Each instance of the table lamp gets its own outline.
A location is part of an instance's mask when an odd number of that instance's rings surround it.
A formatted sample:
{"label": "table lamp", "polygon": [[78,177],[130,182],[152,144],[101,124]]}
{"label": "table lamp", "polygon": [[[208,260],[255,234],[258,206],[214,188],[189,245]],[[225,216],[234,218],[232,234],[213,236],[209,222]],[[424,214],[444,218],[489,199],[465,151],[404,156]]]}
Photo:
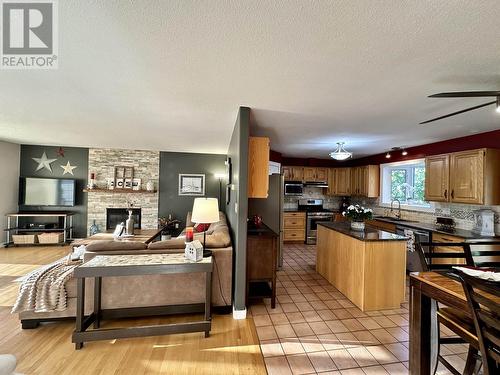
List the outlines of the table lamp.
{"label": "table lamp", "polygon": [[[219,221],[219,207],[217,198],[195,198],[192,211],[191,221],[198,224],[209,224],[214,223]],[[204,233],[203,244],[203,249],[205,253],[206,239],[206,230],[202,233]]]}

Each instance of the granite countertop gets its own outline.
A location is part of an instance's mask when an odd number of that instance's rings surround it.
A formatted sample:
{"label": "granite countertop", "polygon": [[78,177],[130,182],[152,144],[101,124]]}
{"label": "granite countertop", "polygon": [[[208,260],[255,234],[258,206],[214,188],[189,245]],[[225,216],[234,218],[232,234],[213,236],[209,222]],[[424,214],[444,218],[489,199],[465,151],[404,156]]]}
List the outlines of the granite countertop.
{"label": "granite countertop", "polygon": [[364,231],[355,231],[351,229],[349,222],[320,222],[317,224],[327,228],[333,230],[351,237],[361,241],[405,241],[408,239],[406,237],[373,228],[367,226]]}
{"label": "granite countertop", "polygon": [[471,231],[463,229],[455,228],[454,231],[448,231],[437,228],[434,224],[418,222],[400,220],[402,221],[395,221],[382,217],[376,216],[372,219],[398,225],[402,225],[413,228],[425,230],[447,235],[454,236],[462,237],[467,240],[488,241],[500,241],[500,236],[491,237],[487,236],[482,236]]}

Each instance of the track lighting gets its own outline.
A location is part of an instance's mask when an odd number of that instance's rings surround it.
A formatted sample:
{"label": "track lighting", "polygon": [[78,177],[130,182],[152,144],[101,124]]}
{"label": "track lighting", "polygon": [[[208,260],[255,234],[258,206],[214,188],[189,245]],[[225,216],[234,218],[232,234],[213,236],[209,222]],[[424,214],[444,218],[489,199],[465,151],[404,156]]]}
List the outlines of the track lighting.
{"label": "track lighting", "polygon": [[391,157],[391,156],[390,152],[387,152],[385,156],[385,158],[390,159]]}
{"label": "track lighting", "polygon": [[408,154],[407,150],[403,148],[402,151],[402,156],[407,156]]}

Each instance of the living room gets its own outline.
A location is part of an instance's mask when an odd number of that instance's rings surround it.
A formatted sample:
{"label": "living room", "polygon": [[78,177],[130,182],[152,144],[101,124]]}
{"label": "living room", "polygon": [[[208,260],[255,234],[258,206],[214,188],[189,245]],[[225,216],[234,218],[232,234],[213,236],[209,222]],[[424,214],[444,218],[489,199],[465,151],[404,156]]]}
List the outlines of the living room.
{"label": "living room", "polygon": [[500,154],[500,104],[497,3],[492,0],[407,2],[257,1],[111,0],[106,2],[1,0],[0,113],[0,375],[29,374],[454,374],[494,374],[499,370]]}

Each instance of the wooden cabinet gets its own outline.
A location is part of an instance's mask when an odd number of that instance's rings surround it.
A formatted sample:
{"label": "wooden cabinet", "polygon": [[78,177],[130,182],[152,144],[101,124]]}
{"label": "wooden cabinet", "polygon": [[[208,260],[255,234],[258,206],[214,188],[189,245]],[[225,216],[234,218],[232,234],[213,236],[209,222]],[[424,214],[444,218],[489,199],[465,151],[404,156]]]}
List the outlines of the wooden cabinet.
{"label": "wooden cabinet", "polygon": [[315,182],[316,180],[316,168],[310,167],[304,167],[303,172],[304,170],[303,177],[304,182]]}
{"label": "wooden cabinet", "polygon": [[316,172],[315,181],[318,182],[327,182],[328,180],[328,168],[316,168]]}
{"label": "wooden cabinet", "polygon": [[247,300],[254,298],[271,298],[271,307],[275,309],[276,293],[276,281],[278,242],[278,235],[271,231],[266,226],[265,230],[253,231],[249,229],[247,237],[247,270],[246,274],[247,280],[246,288],[247,294]]}
{"label": "wooden cabinet", "polygon": [[284,241],[289,242],[305,242],[306,221],[306,217],[305,212],[284,212],[283,218],[284,222]]}
{"label": "wooden cabinet", "polygon": [[500,150],[494,149],[478,149],[442,155],[430,156],[426,158],[426,171],[425,192],[426,200],[431,201],[441,201],[459,203],[479,204],[496,205],[500,204]]}
{"label": "wooden cabinet", "polygon": [[430,201],[448,201],[449,195],[449,155],[445,154],[446,155],[438,155],[427,157],[425,161],[425,200]]}
{"label": "wooden cabinet", "polygon": [[450,197],[452,202],[480,204],[484,203],[484,190],[483,186],[484,180],[484,161],[486,155],[484,150],[473,150],[461,152],[451,154],[450,161]]}
{"label": "wooden cabinet", "polygon": [[248,198],[267,198],[268,194],[269,180],[269,161],[270,147],[269,138],[265,137],[250,137],[249,140],[248,163]]}
{"label": "wooden cabinet", "polygon": [[295,181],[303,181],[304,179],[304,168],[302,167],[292,167],[292,180]]}
{"label": "wooden cabinet", "polygon": [[380,185],[379,176],[379,166],[375,165],[369,165],[365,166],[351,168],[351,195],[361,196],[365,197],[374,198],[379,196],[379,183]]}
{"label": "wooden cabinet", "polygon": [[292,179],[292,167],[287,166],[283,166],[282,169],[282,173],[285,181],[291,181]]}
{"label": "wooden cabinet", "polygon": [[328,182],[328,168],[307,167],[303,167],[283,166],[283,173],[285,181],[290,181],[313,182]]}
{"label": "wooden cabinet", "polygon": [[335,195],[335,185],[336,173],[336,169],[332,168],[329,168],[327,172],[327,177],[328,187],[326,191],[326,194],[329,195]]}
{"label": "wooden cabinet", "polygon": [[364,177],[362,171],[362,167],[354,167],[352,168],[351,169],[351,195],[357,196],[361,195],[361,190],[363,183],[362,178]]}
{"label": "wooden cabinet", "polygon": [[298,181],[302,182],[304,179],[304,167],[286,166],[282,167],[284,179],[286,181]]}
{"label": "wooden cabinet", "polygon": [[351,195],[351,168],[335,168],[335,180],[334,182],[335,186],[335,195],[346,196]]}

